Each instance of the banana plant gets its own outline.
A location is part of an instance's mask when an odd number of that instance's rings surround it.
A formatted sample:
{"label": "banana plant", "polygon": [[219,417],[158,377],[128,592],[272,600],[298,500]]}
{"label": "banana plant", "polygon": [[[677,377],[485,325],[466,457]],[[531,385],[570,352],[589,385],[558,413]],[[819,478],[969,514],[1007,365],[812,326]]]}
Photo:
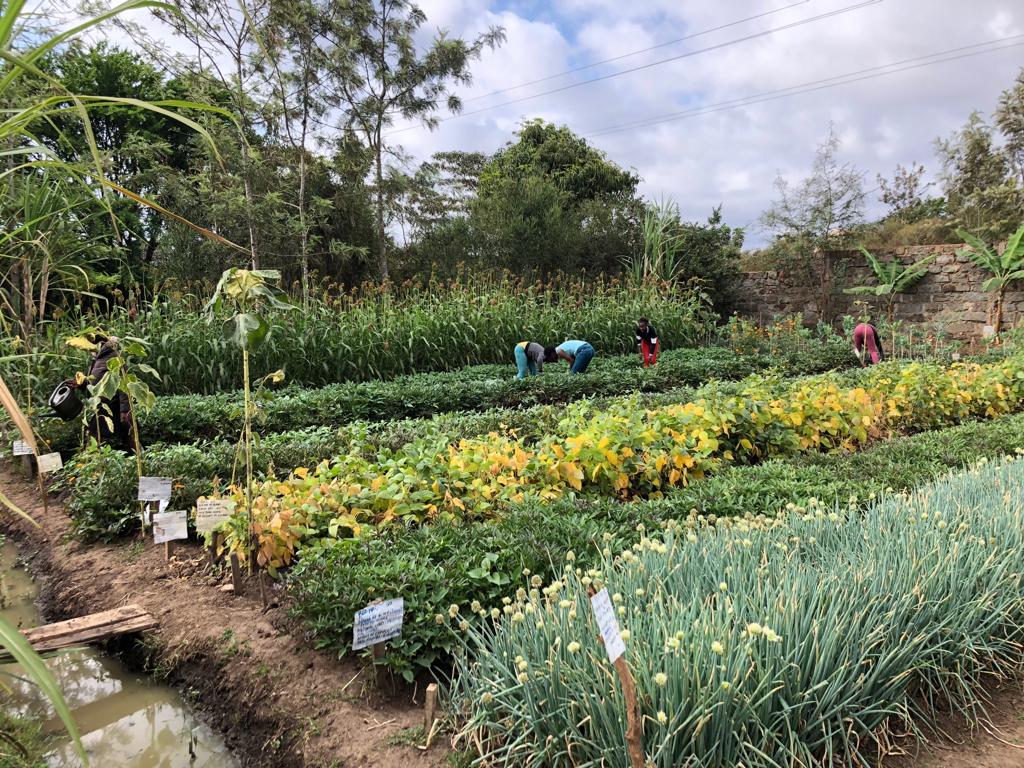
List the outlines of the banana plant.
{"label": "banana plant", "polygon": [[995,301],[989,318],[996,334],[1001,330],[1005,292],[1011,283],[1024,278],[1024,224],[1008,238],[1005,248],[1001,255],[982,240],[964,229],[957,229],[956,233],[968,247],[957,250],[957,256],[967,256],[978,266],[992,274],[982,285],[982,290],[995,293]]}
{"label": "banana plant", "polygon": [[854,295],[872,295],[885,300],[887,321],[891,324],[894,318],[895,299],[897,295],[906,291],[927,274],[927,267],[936,258],[937,254],[931,254],[910,265],[905,265],[897,259],[883,262],[861,245],[859,249],[866,259],[871,269],[876,285],[859,286],[845,289],[844,293]]}
{"label": "banana plant", "polygon": [[[245,492],[248,535],[245,552],[250,571],[252,570],[253,525],[252,502],[253,480],[253,434],[252,429],[254,410],[250,369],[250,353],[267,339],[271,326],[262,312],[267,308],[290,310],[295,308],[278,284],[282,275],[276,270],[249,270],[232,267],[223,273],[204,312],[211,321],[222,315],[225,310],[233,313],[222,322],[225,334],[242,353],[243,371],[244,417],[243,437],[246,475]],[[284,379],[283,371],[271,375],[276,382]]]}

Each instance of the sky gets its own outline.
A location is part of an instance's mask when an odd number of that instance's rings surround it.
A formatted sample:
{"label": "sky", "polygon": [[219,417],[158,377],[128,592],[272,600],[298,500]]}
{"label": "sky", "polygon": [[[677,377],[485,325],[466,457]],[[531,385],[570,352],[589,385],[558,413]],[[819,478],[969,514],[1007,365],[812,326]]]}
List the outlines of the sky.
{"label": "sky", "polygon": [[[807,176],[817,148],[833,126],[841,141],[840,158],[864,171],[870,214],[882,214],[875,175],[891,176],[897,164],[924,163],[930,182],[938,179],[934,139],[951,135],[976,108],[991,117],[1000,93],[1011,85],[1024,61],[1024,2],[1018,0],[580,0],[416,0],[428,18],[417,39],[424,49],[440,31],[469,40],[493,26],[503,27],[507,40],[472,64],[473,84],[455,89],[465,102],[462,115],[439,114],[444,119],[433,132],[420,124],[395,124],[388,137],[418,162],[441,150],[494,152],[511,139],[523,120],[537,118],[565,125],[642,178],[640,193],[651,199],[673,198],[687,220],[702,221],[720,204],[726,223],[747,229],[747,246],[761,246],[768,238],[757,219],[777,196],[774,181],[780,176],[794,183]],[[923,58],[985,43],[1005,49],[949,61]],[[796,87],[822,84],[860,72],[866,79],[801,93]],[[650,120],[689,111],[690,115],[650,125]]]}
{"label": "sky", "polygon": [[[897,164],[923,163],[934,181],[938,169],[933,140],[952,134],[975,108],[990,116],[1002,91],[1010,86],[1024,62],[1024,45],[782,98],[596,135],[599,131],[740,100],[835,77],[915,59],[1024,33],[1024,3],[1019,0],[883,0],[856,8],[863,0],[548,0],[418,0],[428,19],[419,42],[426,45],[438,29],[469,39],[491,26],[503,26],[507,41],[472,65],[473,85],[457,90],[464,100],[463,116],[442,122],[436,130],[397,124],[391,137],[419,160],[441,150],[494,151],[510,140],[523,119],[540,118],[572,128],[618,163],[642,176],[641,193],[650,198],[672,197],[688,220],[702,220],[720,203],[727,223],[748,228],[748,246],[763,243],[766,237],[756,220],[777,195],[773,184],[778,175],[795,182],[807,175],[816,150],[833,124],[841,142],[840,156],[865,172],[871,213],[884,210],[877,198],[876,173],[890,176]],[[684,41],[497,95],[493,92],[695,34]],[[495,108],[490,107],[602,76],[607,79]],[[621,75],[615,73],[673,57],[677,60]],[[1024,37],[995,45],[1024,42]]]}

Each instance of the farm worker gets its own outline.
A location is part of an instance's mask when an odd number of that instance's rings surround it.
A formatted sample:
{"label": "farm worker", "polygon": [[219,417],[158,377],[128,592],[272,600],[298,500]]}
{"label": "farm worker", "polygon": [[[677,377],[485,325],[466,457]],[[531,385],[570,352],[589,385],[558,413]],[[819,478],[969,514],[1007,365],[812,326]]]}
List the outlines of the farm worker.
{"label": "farm worker", "polygon": [[555,348],[557,356],[569,362],[571,375],[584,373],[595,353],[593,347],[587,342],[580,340],[568,340]]}
{"label": "farm worker", "polygon": [[881,341],[876,328],[868,322],[862,322],[855,327],[853,334],[853,339],[855,351],[862,365],[871,365],[879,363],[883,358],[883,351]]}
{"label": "farm worker", "polygon": [[[122,392],[116,392],[112,398],[102,398],[99,412],[89,424],[89,430],[93,437],[100,443],[113,437],[130,452],[134,452],[134,441],[131,434],[131,416],[129,398]],[[70,379],[65,382],[71,388],[84,388],[88,394],[92,389],[107,373],[109,363],[118,353],[119,337],[97,333],[89,337],[99,345],[91,360],[87,375],[81,385],[74,379]],[[108,418],[112,423],[112,427],[108,422]]]}
{"label": "farm worker", "polygon": [[514,351],[517,368],[517,379],[524,379],[528,376],[535,376],[541,373],[545,362],[553,362],[557,360],[557,356],[554,347],[545,347],[535,342],[525,341],[517,344]]}
{"label": "farm worker", "polygon": [[656,365],[659,346],[659,342],[656,329],[649,322],[647,318],[641,317],[637,322],[635,333],[636,342],[640,349],[644,368]]}

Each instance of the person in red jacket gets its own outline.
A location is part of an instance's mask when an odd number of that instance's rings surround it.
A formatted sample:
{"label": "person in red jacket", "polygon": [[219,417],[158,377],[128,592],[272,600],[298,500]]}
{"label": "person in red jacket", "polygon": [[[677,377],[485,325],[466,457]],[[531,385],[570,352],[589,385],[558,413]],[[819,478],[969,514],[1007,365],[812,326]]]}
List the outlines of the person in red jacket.
{"label": "person in red jacket", "polygon": [[637,344],[640,348],[643,364],[645,368],[656,364],[659,347],[659,342],[656,329],[649,322],[647,318],[642,317],[638,320],[635,332],[635,336]]}
{"label": "person in red jacket", "polygon": [[854,348],[863,366],[877,364],[883,360],[883,351],[881,341],[877,329],[868,322],[862,322],[854,328],[853,335]]}

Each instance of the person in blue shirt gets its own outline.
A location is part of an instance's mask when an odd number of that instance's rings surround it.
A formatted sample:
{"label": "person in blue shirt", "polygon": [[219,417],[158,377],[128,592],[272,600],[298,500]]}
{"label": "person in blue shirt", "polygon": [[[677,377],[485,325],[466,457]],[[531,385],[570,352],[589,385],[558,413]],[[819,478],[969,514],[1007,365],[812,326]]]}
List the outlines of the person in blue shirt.
{"label": "person in blue shirt", "polygon": [[570,374],[581,374],[585,372],[595,352],[592,346],[587,342],[580,340],[567,340],[554,349],[557,356],[567,361],[570,366]]}

